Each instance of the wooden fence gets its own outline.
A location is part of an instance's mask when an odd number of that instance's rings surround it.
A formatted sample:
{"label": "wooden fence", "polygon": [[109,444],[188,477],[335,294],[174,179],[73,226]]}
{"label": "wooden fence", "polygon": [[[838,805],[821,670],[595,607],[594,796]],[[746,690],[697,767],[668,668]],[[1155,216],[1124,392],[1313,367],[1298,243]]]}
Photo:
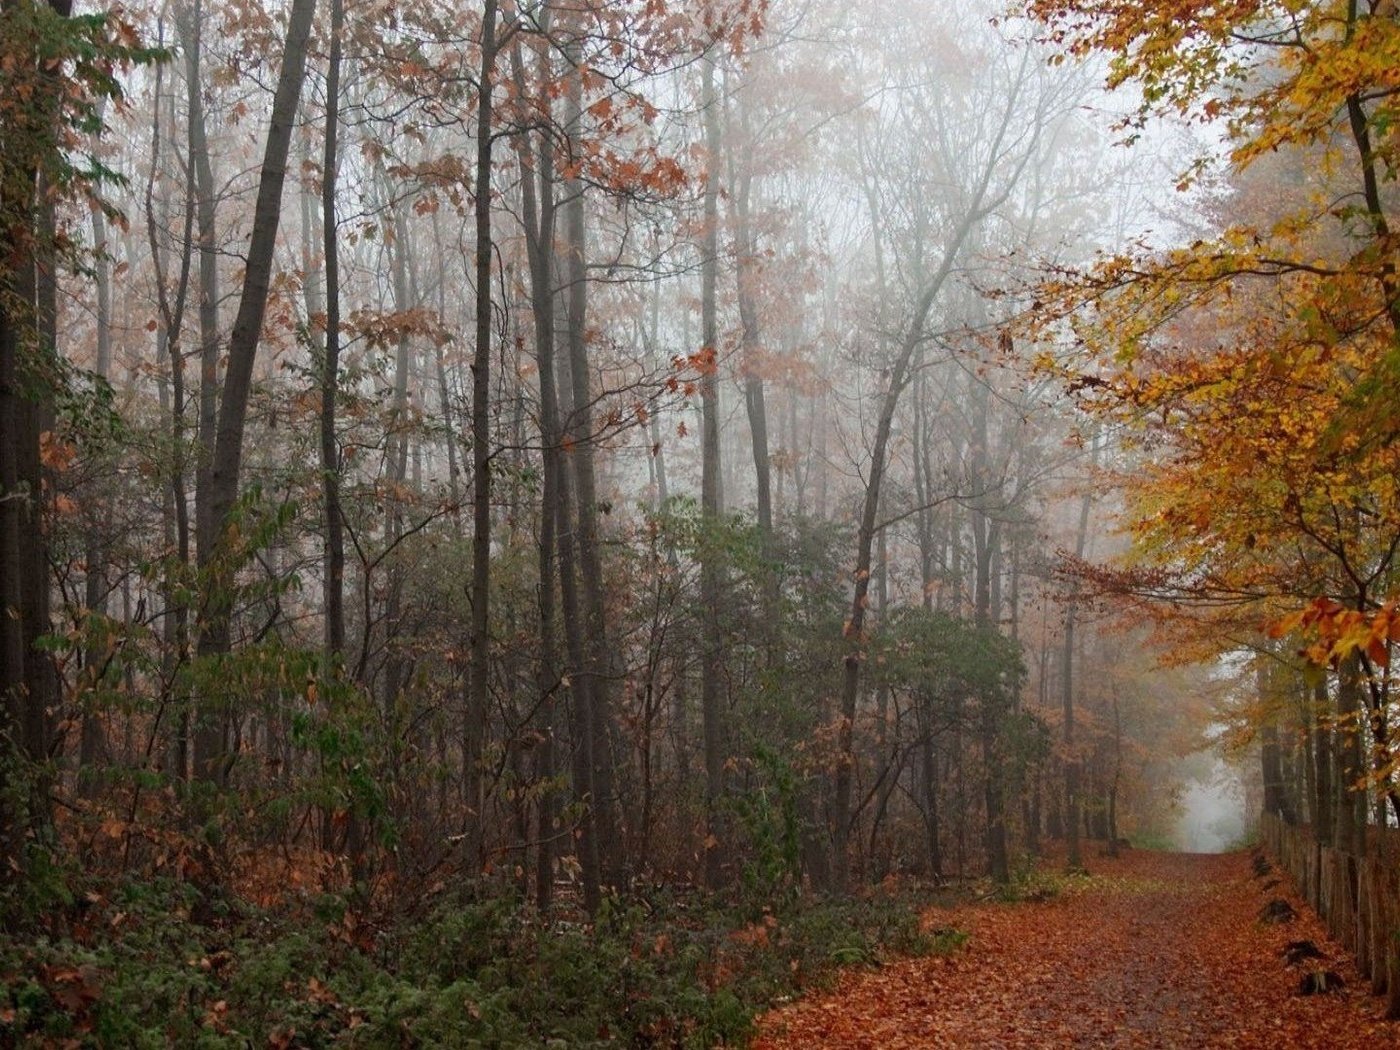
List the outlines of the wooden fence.
{"label": "wooden fence", "polygon": [[1373,829],[1364,858],[1319,845],[1309,826],[1290,826],[1275,814],[1261,816],[1261,830],[1266,849],[1292,876],[1300,893],[1322,918],[1332,935],[1353,955],[1364,978],[1368,979],[1373,993],[1387,996],[1387,1017],[1400,1019],[1400,833],[1392,829]]}

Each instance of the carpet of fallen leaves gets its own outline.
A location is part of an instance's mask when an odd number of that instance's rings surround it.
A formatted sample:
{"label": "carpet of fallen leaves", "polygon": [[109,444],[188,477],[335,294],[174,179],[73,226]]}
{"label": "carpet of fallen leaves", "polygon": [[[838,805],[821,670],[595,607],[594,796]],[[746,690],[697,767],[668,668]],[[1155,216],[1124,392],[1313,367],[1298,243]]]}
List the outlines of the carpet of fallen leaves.
{"label": "carpet of fallen leaves", "polygon": [[[1286,875],[1254,876],[1248,854],[1200,855],[1129,851],[1122,858],[1094,858],[1091,875],[1067,880],[1056,896],[1042,902],[984,903],[937,910],[926,916],[932,925],[957,927],[971,933],[966,947],[952,956],[904,960],[875,971],[847,972],[829,994],[783,1006],[762,1019],[756,1050],[943,1047],[1007,1048],[1082,1047],[1367,1049],[1400,1046],[1400,1024],[1382,1020],[1382,1000],[1372,996],[1349,959],[1297,895]],[[1344,987],[1327,995],[1298,995],[1307,967],[1325,967],[1345,979]],[[1298,966],[1286,965],[1284,947],[1300,938],[1314,941],[1326,960]],[[1295,921],[1276,925],[1260,922],[1260,908],[1281,895],[1299,911]]]}

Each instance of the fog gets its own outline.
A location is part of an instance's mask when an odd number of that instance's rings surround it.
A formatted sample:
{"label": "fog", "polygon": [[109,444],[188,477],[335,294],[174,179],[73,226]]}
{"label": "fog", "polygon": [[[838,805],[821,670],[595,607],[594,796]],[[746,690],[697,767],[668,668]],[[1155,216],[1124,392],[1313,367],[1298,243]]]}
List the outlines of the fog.
{"label": "fog", "polygon": [[[1184,847],[1223,849],[1243,827],[1239,794],[1224,772],[1185,787],[1158,777],[1211,717],[1186,679],[1162,674],[1151,631],[1100,603],[1083,567],[1114,565],[1127,546],[1111,478],[1133,475],[1143,454],[1082,405],[1075,282],[1116,245],[1185,244],[1207,218],[1199,190],[1179,190],[1180,128],[1124,133],[1135,92],[1102,90],[1102,67],[1064,61],[1041,27],[988,0],[955,5],[868,0],[447,4],[442,11],[335,2],[336,23],[296,0],[251,27],[231,8],[146,10],[132,31],[173,46],[181,60],[131,68],[102,140],[102,203],[65,199],[60,217],[74,253],[52,320],[56,345],[94,407],[62,423],[63,513],[46,551],[16,557],[63,566],[52,619],[114,632],[129,680],[110,696],[85,662],[66,669],[63,758],[255,792],[272,778],[303,807],[288,840],[324,818],[299,792],[338,732],[359,743],[330,790],[418,844],[422,871],[454,858],[478,869],[512,856],[547,902],[556,870],[579,870],[587,905],[642,872],[726,885],[757,863],[776,884],[848,885],[894,872],[1008,879],[1012,859],[1077,826],[1089,841],[1165,836],[1178,794]],[[282,675],[236,696],[192,699],[180,675],[218,654]],[[358,849],[375,837],[347,820],[336,848]],[[329,723],[320,737],[298,727],[306,709]]]}
{"label": "fog", "polygon": [[[953,1000],[1027,1025],[1014,1036],[886,1014],[902,989],[818,1018],[829,1036],[868,1019],[891,1038],[955,1047],[1154,1039],[1165,1022],[1215,1045],[1302,1045],[1217,1027],[1270,990],[1331,991],[1330,971],[1286,970],[1262,924],[1248,953],[1236,927],[1262,903],[1244,840],[1296,860],[1300,840],[1370,863],[1400,807],[1400,178],[1397,3],[1138,3],[1113,0],[170,0],[130,3],[0,0],[0,930],[0,988],[0,1033],[117,1032],[131,1046],[220,1037],[260,1046],[306,1038],[431,1045],[641,1045],[749,1038],[755,1011],[822,986],[827,968],[957,947],[959,930],[923,934],[922,910],[1042,900],[1056,871],[1108,876],[983,927]],[[1400,908],[1358,892],[1330,895],[1330,926]],[[1237,997],[1203,1004],[1245,954],[1262,968]],[[270,991],[247,976],[313,955],[318,966]],[[138,1002],[142,988],[182,987],[180,1011]]]}
{"label": "fog", "polygon": [[1178,804],[1179,813],[1174,830],[1174,842],[1184,851],[1202,853],[1220,853],[1239,847],[1247,829],[1244,787],[1237,773],[1219,757],[1213,757],[1208,777],[1188,779]]}

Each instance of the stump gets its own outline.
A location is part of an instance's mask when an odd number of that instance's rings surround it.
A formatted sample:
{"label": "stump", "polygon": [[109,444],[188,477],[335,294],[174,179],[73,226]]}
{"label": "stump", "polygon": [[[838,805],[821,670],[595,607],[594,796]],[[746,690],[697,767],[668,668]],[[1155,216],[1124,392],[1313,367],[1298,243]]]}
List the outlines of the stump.
{"label": "stump", "polygon": [[1283,953],[1288,965],[1296,965],[1306,960],[1320,960],[1325,958],[1324,954],[1319,950],[1312,940],[1296,940],[1290,942],[1285,948]]}

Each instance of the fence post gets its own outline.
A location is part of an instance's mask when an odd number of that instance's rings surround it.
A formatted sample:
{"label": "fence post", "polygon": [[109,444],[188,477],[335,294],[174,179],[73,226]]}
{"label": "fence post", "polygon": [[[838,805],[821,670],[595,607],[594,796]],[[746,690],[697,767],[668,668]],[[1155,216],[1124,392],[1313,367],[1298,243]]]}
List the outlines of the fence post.
{"label": "fence post", "polygon": [[1300,893],[1317,912],[1335,939],[1353,955],[1362,976],[1368,978],[1372,993],[1386,995],[1388,1019],[1400,1019],[1400,834],[1384,829],[1375,829],[1374,848],[1362,859],[1319,844],[1310,827],[1289,825],[1276,814],[1266,813],[1260,817],[1261,838],[1276,864],[1288,871]]}

